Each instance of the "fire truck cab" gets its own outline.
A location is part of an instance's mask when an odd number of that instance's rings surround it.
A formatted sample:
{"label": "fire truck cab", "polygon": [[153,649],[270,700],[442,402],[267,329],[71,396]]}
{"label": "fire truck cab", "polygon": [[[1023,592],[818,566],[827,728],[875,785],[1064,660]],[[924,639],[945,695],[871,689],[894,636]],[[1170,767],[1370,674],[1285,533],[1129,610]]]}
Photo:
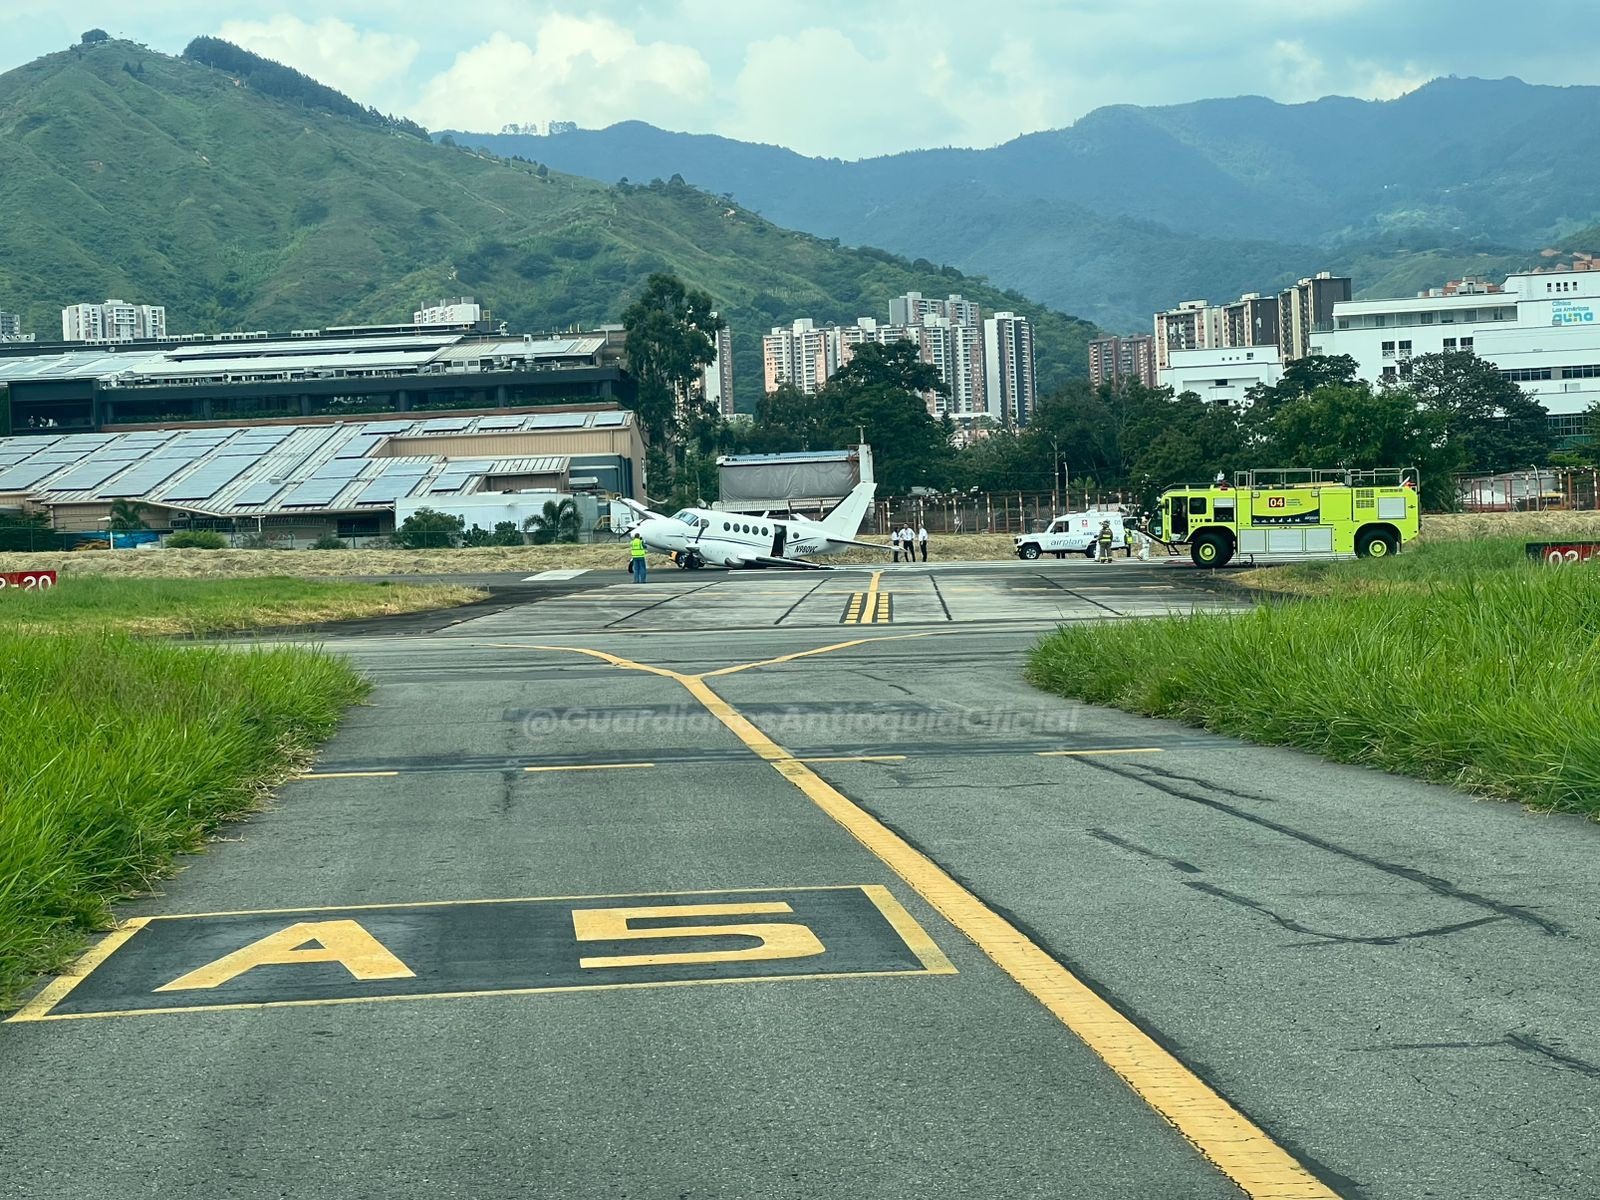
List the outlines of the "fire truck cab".
{"label": "fire truck cab", "polygon": [[1156,536],[1170,546],[1187,545],[1196,566],[1221,567],[1237,556],[1284,558],[1384,557],[1398,552],[1416,537],[1420,526],[1419,475],[1413,467],[1354,471],[1340,469],[1292,468],[1238,472],[1231,484],[1221,477],[1213,484],[1170,488],[1160,496]]}

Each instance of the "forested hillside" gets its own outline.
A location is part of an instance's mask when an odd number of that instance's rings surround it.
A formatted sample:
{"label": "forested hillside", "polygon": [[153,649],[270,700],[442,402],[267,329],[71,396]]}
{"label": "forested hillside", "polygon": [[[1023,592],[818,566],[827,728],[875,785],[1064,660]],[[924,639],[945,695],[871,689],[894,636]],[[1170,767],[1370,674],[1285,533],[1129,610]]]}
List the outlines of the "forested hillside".
{"label": "forested hillside", "polygon": [[335,113],[324,97],[269,96],[239,75],[116,41],[55,54],[0,76],[0,308],[23,312],[29,329],[51,337],[65,303],[111,297],[166,305],[173,332],[303,328],[331,322],[386,322],[406,319],[420,301],[469,292],[516,329],[550,329],[615,321],[651,271],[669,271],[712,294],[735,333],[737,390],[746,408],[760,391],[759,334],[799,315],[825,320],[886,315],[890,297],[908,290],[964,293],[988,309],[1014,308],[1034,318],[1040,380],[1045,390],[1083,371],[1093,326],[925,261],[916,263],[783,229],[741,207],[676,181],[643,186],[602,184],[515,160],[429,142],[372,118],[371,110]]}

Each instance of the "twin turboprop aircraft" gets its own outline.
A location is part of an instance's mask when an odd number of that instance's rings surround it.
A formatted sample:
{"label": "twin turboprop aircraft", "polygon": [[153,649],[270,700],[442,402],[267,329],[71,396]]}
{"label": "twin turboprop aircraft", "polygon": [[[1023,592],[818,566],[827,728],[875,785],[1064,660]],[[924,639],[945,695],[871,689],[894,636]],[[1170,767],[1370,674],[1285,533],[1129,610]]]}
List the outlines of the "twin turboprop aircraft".
{"label": "twin turboprop aircraft", "polygon": [[654,512],[632,500],[621,501],[639,517],[626,534],[639,536],[650,550],[673,554],[681,568],[696,569],[708,563],[732,568],[775,567],[821,570],[832,569],[807,557],[834,553],[850,545],[886,551],[889,547],[855,538],[875,495],[875,482],[865,481],[856,485],[840,504],[820,521],[790,514],[757,516],[706,508],[686,508],[669,517]]}

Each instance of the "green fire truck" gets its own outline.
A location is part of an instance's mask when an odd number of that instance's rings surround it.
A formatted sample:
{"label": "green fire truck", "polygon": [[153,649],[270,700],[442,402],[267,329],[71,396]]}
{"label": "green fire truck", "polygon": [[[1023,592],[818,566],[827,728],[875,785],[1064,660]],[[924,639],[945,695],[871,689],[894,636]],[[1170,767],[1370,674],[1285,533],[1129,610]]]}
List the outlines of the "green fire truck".
{"label": "green fire truck", "polygon": [[1282,558],[1383,557],[1397,553],[1417,536],[1420,521],[1419,476],[1414,467],[1361,471],[1292,468],[1238,472],[1231,485],[1221,476],[1213,484],[1170,488],[1162,494],[1151,532],[1170,547],[1187,546],[1196,566],[1221,567],[1237,556]]}

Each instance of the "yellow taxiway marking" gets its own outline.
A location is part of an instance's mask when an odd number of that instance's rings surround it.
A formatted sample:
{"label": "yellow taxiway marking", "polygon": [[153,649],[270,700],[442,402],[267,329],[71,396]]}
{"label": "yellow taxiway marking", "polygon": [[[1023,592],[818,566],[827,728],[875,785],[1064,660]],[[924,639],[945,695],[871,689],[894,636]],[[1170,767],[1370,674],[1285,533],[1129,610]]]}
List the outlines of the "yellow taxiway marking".
{"label": "yellow taxiway marking", "polygon": [[381,771],[323,772],[307,773],[296,777],[303,780],[347,779],[364,778],[381,778],[396,777],[401,773],[397,770],[383,770]]}
{"label": "yellow taxiway marking", "polygon": [[887,623],[891,621],[889,601],[891,594],[879,591],[883,570],[876,570],[872,573],[867,591],[852,593],[842,624],[864,624]]}
{"label": "yellow taxiway marking", "polygon": [[136,917],[119,924],[98,943],[90,948],[73,963],[69,973],[56,977],[16,1013],[6,1019],[6,1023],[32,1021],[39,1019],[67,997],[83,980],[152,919],[148,917]]}
{"label": "yellow taxiway marking", "polygon": [[589,648],[540,646],[527,648],[592,656],[622,668],[670,678],[682,686],[733,734],[898,875],[1088,1047],[1218,1169],[1254,1200],[1339,1200],[1337,1196],[1267,1134],[1142,1029],[927,856],[822,779],[806,763],[773,740],[711,688],[702,675],[687,675]]}
{"label": "yellow taxiway marking", "polygon": [[653,762],[636,762],[632,763],[548,765],[524,767],[523,771],[529,773],[548,772],[595,771],[654,768],[657,764]]}
{"label": "yellow taxiway marking", "polygon": [[1117,748],[1049,751],[1045,752],[1036,752],[1037,756],[1044,757],[1080,757],[1113,755],[1159,753],[1163,752],[1163,748],[1157,747],[1129,747],[1127,748]]}

